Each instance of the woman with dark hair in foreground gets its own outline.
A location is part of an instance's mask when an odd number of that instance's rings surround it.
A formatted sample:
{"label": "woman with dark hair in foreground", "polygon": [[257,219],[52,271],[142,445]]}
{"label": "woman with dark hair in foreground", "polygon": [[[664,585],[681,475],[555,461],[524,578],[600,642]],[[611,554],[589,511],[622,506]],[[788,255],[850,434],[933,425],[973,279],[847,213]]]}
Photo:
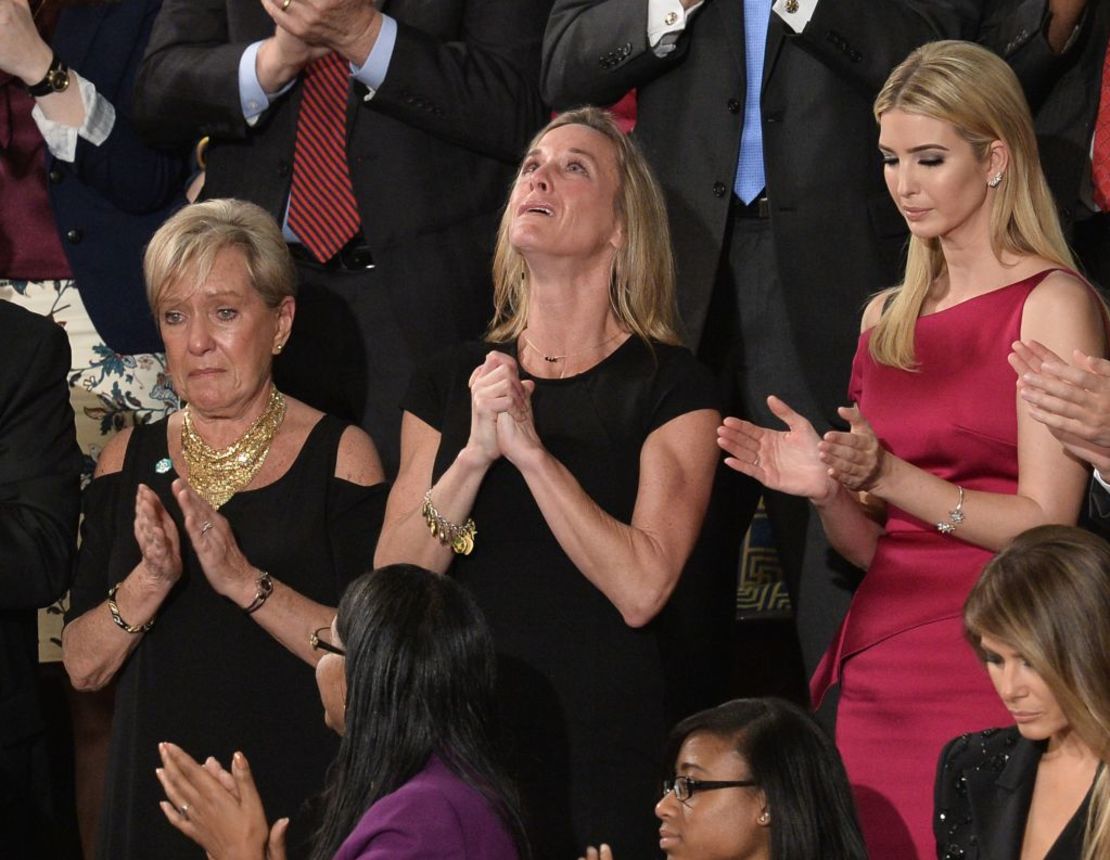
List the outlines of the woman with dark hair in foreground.
{"label": "woman with dark hair in foreground", "polygon": [[[660,820],[660,848],[674,860],[861,860],[867,857],[845,771],[833,743],[801,708],[780,699],[737,699],[687,717],[670,732],[665,755],[670,775],[654,811]],[[599,851],[589,848],[586,860],[613,860],[613,853],[604,844]]]}
{"label": "woman with dark hair in foreground", "polygon": [[[490,632],[473,599],[452,580],[411,565],[398,564],[366,574],[350,584],[331,627],[316,632],[315,647],[325,652],[315,669],[327,725],[343,736],[323,800],[323,821],[311,856],[320,860],[462,856],[506,860],[528,856],[513,789],[498,765],[493,731],[495,659]],[[158,772],[168,799],[160,805],[170,822],[216,858],[283,858],[284,819],[269,828],[244,756],[236,752],[229,774],[211,759],[202,766],[174,744],[160,745],[164,767]]]}
{"label": "woman with dark hair in foreground", "polygon": [[1034,857],[1050,860],[1102,860],[1110,855],[1110,779],[1105,768],[1110,759],[1110,544],[1079,528],[1045,526],[1023,533],[991,561],[970,594],[963,613],[967,636],[985,664],[996,691],[1018,725],[957,737],[944,748],[937,777],[934,825],[939,857],[1000,860]]}

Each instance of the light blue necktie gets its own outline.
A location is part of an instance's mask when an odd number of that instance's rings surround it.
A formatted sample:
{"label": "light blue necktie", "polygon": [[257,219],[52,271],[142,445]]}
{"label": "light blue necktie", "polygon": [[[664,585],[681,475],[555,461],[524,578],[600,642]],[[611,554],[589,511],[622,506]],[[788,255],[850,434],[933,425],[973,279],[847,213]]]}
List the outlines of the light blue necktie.
{"label": "light blue necktie", "polygon": [[767,33],[771,11],[771,0],[744,0],[746,88],[743,127],[734,191],[743,203],[748,204],[764,189],[766,183],[764,170],[762,140],[760,98]]}

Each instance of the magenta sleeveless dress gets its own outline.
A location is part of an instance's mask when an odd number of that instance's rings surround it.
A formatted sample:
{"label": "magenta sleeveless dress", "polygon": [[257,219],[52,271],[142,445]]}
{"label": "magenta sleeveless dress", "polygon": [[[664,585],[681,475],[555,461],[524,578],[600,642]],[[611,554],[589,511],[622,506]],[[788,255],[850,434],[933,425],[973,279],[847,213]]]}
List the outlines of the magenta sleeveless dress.
{"label": "magenta sleeveless dress", "polygon": [[[931,825],[935,770],[943,744],[958,734],[1012,723],[974,652],[962,635],[962,604],[992,552],[938,532],[934,525],[891,506],[873,559],[838,634],[810,683],[815,703],[834,682],[841,685],[835,737],[852,784],[871,860],[905,860],[937,856]],[[1018,477],[1015,373],[1006,361],[1013,341],[1019,338],[1023,307],[1029,294],[1048,271],[918,319],[914,348],[919,369],[912,373],[876,363],[868,351],[870,332],[862,334],[853,364],[850,393],[886,448],[910,463],[969,490],[1016,494]]]}

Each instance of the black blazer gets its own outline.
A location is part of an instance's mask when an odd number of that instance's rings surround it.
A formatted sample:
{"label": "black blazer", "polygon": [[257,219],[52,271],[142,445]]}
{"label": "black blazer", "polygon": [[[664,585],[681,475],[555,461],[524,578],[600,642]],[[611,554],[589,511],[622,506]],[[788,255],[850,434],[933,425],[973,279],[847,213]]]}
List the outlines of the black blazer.
{"label": "black blazer", "polygon": [[[1015,860],[1019,857],[1038,766],[1044,745],[1023,739],[1015,726],[960,736],[947,744],[941,754],[935,789],[934,828],[939,860],[977,860]],[[1089,793],[1044,860],[1080,860],[1090,798]]]}
{"label": "black blazer", "polygon": [[[886,189],[877,147],[878,132],[871,104],[892,68],[916,46],[937,38],[976,38],[985,0],[938,2],[823,0],[803,33],[795,36],[776,14],[771,15],[762,82],[762,128],[766,177],[779,273],[803,369],[829,420],[836,420],[835,406],[843,404],[863,306],[869,293],[900,281],[906,228]],[[559,109],[586,102],[609,104],[635,86],[638,94],[636,136],[666,193],[678,272],[679,305],[689,342],[696,347],[703,330],[721,256],[742,127],[745,78],[743,0],[710,0],[695,14],[669,56],[657,58],[646,42],[647,0],[556,0],[544,38],[543,95]]]}
{"label": "black blazer", "polygon": [[28,792],[41,781],[32,778],[38,760],[29,751],[42,740],[43,725],[37,693],[38,638],[36,609],[52,603],[64,593],[71,579],[79,505],[79,478],[83,461],[76,442],[74,420],[66,378],[71,364],[69,345],[62,327],[8,301],[0,301],[0,472],[0,808],[25,800]]}
{"label": "black blazer", "polygon": [[161,0],[124,0],[118,3],[66,7],[60,15],[51,46],[62,59],[93,84],[115,109],[116,119],[109,137],[98,147],[79,137],[74,162],[68,163],[48,156],[48,188],[57,226],[83,302],[98,333],[112,350],[126,355],[159,351],[163,348],[146,297],[141,265],[143,251],[152,234],[184,200],[187,160],[182,150],[159,150],[146,146],[139,138],[131,120],[132,86]]}
{"label": "black blazer", "polygon": [[[389,292],[395,316],[416,355],[477,334],[489,320],[491,304],[490,260],[497,220],[524,147],[546,118],[538,93],[540,46],[550,0],[386,0],[377,4],[398,21],[397,42],[386,80],[369,102],[362,84],[352,86],[348,110],[347,151],[363,231],[373,253],[378,280]],[[258,0],[164,0],[136,88],[136,115],[147,137],[157,141],[193,140],[198,134],[211,134],[204,197],[234,196],[258,203],[281,222],[288,197],[297,118],[302,92],[300,83],[270,106],[253,128],[244,121],[239,96],[237,64],[248,44],[272,35],[275,27]]]}

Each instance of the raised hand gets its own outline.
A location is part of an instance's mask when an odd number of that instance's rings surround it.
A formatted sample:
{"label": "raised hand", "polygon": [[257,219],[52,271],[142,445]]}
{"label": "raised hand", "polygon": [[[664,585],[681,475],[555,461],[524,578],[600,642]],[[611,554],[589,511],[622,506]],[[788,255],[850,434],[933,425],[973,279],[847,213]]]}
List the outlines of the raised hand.
{"label": "raised hand", "polygon": [[599,849],[592,846],[587,847],[586,854],[578,860],[613,860],[613,853],[609,845],[602,843]]}
{"label": "raised hand", "polygon": [[139,484],[136,495],[134,535],[141,554],[140,568],[150,581],[169,587],[177,582],[182,572],[179,534],[176,526],[155,492],[143,484]]}
{"label": "raised hand", "polygon": [[743,420],[728,416],[718,430],[718,445],[730,455],[724,461],[727,466],[757,480],[767,488],[821,502],[837,491],[837,483],[829,476],[827,467],[818,457],[818,447],[821,441],[811,423],[777,397],[771,396],[766,400],[770,409],[789,428],[784,431],[761,427]]}
{"label": "raised hand", "polygon": [[37,84],[45,75],[51,64],[52,50],[43,40],[37,31],[32,13],[27,0],[0,0],[0,70],[19,78],[29,85]]}
{"label": "raised hand", "polygon": [[238,752],[233,755],[230,774],[236,789],[231,792],[209,766],[200,765],[181,749],[172,743],[161,743],[158,750],[163,766],[155,771],[168,798],[159,805],[170,824],[201,846],[214,860],[263,860],[267,857],[284,857],[284,834],[288,819],[283,819],[270,828],[267,824],[263,807],[245,756]]}
{"label": "raised hand", "polygon": [[364,63],[378,36],[381,26],[380,11],[368,0],[268,0],[264,0],[264,7],[279,29],[284,29],[308,45],[322,47],[336,52],[359,67]]}
{"label": "raised hand", "polygon": [[258,572],[243,555],[226,519],[192,489],[185,480],[178,478],[172,484],[173,493],[184,515],[185,529],[205,575],[216,592],[230,599],[241,607],[249,606],[256,596]]}
{"label": "raised hand", "polygon": [[1045,425],[1067,450],[1077,457],[1095,466],[1104,477],[1110,472],[1110,361],[1074,350],[1071,365],[1042,344],[1032,340],[1015,342],[1008,361],[1018,374],[1018,391],[1032,417]]}
{"label": "raised hand", "polygon": [[852,491],[871,491],[885,474],[888,453],[882,446],[868,421],[860,412],[857,406],[838,408],[838,414],[850,424],[850,432],[829,431],[825,434],[818,448],[820,460],[828,467],[828,475]]}

